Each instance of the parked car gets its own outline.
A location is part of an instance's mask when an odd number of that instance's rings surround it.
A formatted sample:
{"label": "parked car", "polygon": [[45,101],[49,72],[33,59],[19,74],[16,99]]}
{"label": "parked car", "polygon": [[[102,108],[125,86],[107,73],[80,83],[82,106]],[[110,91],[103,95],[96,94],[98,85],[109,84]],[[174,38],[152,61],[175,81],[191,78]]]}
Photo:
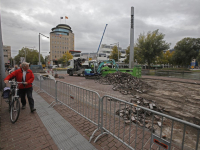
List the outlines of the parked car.
{"label": "parked car", "polygon": [[31,69],[33,73],[44,73],[44,71],[42,67],[42,65],[31,65],[30,67],[30,71]]}

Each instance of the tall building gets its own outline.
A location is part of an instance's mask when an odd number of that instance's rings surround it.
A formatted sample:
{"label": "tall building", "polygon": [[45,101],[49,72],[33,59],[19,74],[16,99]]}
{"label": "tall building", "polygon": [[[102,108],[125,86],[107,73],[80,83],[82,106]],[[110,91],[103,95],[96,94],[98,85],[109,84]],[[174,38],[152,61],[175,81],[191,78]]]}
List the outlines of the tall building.
{"label": "tall building", "polygon": [[4,61],[5,66],[8,66],[6,67],[10,66],[11,50],[11,46],[9,46],[3,45],[3,49]]}
{"label": "tall building", "polygon": [[64,53],[65,53],[69,50],[74,50],[74,35],[73,31],[72,31],[70,26],[65,24],[60,24],[53,28],[52,27],[52,32],[50,32],[50,57],[51,65],[57,65],[58,63],[58,59],[62,57]]}

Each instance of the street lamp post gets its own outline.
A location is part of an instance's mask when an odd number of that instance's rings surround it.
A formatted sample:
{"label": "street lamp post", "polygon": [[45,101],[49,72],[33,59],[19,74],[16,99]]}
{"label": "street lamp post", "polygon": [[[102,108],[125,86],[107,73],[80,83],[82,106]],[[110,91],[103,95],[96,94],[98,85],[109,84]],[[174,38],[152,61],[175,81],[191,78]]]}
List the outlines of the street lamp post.
{"label": "street lamp post", "polygon": [[118,63],[119,61],[119,41],[118,43]]}
{"label": "street lamp post", "polygon": [[50,38],[46,36],[41,33],[39,33],[39,65],[41,65],[40,58],[40,35],[45,36],[43,37]]}

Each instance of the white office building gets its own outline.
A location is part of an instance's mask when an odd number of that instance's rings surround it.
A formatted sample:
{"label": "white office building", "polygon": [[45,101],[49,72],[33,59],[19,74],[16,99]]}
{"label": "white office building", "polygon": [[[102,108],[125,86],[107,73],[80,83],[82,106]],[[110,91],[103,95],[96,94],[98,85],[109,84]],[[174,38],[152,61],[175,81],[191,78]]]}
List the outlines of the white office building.
{"label": "white office building", "polygon": [[[102,44],[99,50],[99,54],[105,54],[103,55],[107,54],[106,55],[107,60],[109,60],[109,56],[111,55],[112,49],[115,45],[110,45]],[[124,62],[126,54],[126,51],[124,50],[120,47],[119,46],[119,50],[121,53],[121,57],[119,58],[119,62]]]}

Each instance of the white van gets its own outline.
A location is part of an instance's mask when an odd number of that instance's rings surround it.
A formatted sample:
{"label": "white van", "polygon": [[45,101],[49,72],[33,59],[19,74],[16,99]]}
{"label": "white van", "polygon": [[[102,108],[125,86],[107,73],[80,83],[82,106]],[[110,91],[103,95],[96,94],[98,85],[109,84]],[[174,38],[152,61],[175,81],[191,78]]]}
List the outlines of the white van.
{"label": "white van", "polygon": [[57,68],[58,66],[57,65],[53,65],[52,69],[53,68]]}

